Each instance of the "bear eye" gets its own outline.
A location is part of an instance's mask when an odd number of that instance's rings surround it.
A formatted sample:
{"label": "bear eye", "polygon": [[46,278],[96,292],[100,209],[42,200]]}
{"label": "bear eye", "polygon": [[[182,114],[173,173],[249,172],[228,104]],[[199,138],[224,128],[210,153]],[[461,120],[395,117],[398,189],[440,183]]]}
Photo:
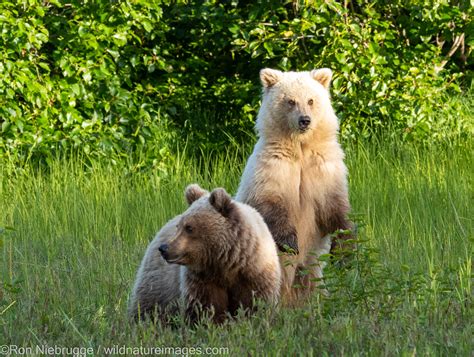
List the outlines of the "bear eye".
{"label": "bear eye", "polygon": [[290,106],[294,106],[296,104],[294,100],[290,99],[289,101],[288,99],[288,103]]}
{"label": "bear eye", "polygon": [[310,99],[308,102],[309,105],[312,106],[314,102],[313,99]]}
{"label": "bear eye", "polygon": [[184,230],[187,231],[185,232],[190,234],[193,233],[193,227],[191,225],[187,224],[184,226]]}

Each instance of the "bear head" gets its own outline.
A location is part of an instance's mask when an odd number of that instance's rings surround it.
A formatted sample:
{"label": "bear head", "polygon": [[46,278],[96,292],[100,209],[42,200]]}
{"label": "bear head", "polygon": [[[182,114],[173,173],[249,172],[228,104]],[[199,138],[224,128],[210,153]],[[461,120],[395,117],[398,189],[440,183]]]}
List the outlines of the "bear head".
{"label": "bear head", "polygon": [[338,122],[331,105],[329,88],[333,72],[328,68],[317,69],[307,72],[284,72],[277,70],[266,68],[261,70],[260,77],[263,87],[262,104],[258,115],[256,127],[260,137],[277,139],[290,137],[302,141],[312,138],[319,131],[338,131]]}
{"label": "bear head", "polygon": [[210,193],[194,183],[186,188],[185,195],[189,207],[181,216],[176,228],[176,235],[158,248],[165,260],[170,263],[183,265],[196,272],[207,271],[214,271],[218,269],[222,269],[227,265],[230,258],[235,255],[239,246],[237,233],[240,219],[237,206],[227,192],[222,188],[215,189]]}

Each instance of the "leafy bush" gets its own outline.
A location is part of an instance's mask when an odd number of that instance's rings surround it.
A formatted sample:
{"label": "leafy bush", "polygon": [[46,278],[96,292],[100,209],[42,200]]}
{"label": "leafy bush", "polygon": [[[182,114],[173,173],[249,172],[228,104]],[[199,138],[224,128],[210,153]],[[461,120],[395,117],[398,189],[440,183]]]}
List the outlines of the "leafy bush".
{"label": "leafy bush", "polygon": [[205,149],[219,148],[231,138],[241,142],[251,133],[259,101],[258,71],[266,66],[289,70],[303,70],[315,67],[330,67],[336,72],[332,90],[336,109],[342,121],[343,134],[350,137],[370,136],[390,129],[394,134],[422,140],[453,134],[443,129],[446,125],[456,129],[455,133],[465,131],[465,123],[451,123],[455,116],[449,115],[440,126],[436,115],[443,106],[445,92],[461,92],[457,84],[471,66],[468,61],[472,44],[472,9],[465,3],[453,4],[440,0],[429,2],[419,0],[403,1],[318,1],[303,4],[297,1],[236,2],[200,1],[193,2],[97,1],[24,0],[16,3],[5,1],[0,4],[0,119],[1,123],[0,154],[15,161],[50,157],[52,152],[78,149],[90,156],[106,156],[118,159],[137,153],[149,164],[162,165],[170,156],[174,144],[183,142],[185,136],[192,145]]}
{"label": "leafy bush", "polygon": [[235,29],[236,35],[233,43],[241,50],[247,51],[258,67],[262,63],[287,70],[296,68],[308,70],[315,67],[330,67],[337,73],[332,87],[336,109],[343,123],[346,134],[367,136],[385,129],[393,130],[396,136],[402,131],[408,135],[424,138],[431,137],[435,115],[443,106],[442,96],[448,89],[459,93],[460,89],[453,81],[460,76],[459,67],[453,64],[449,73],[438,73],[436,64],[444,59],[442,49],[436,43],[436,38],[443,36],[451,39],[466,30],[472,17],[461,7],[455,7],[441,1],[433,8],[429,9],[420,1],[403,2],[367,1],[344,2],[345,6],[337,1],[317,2],[310,6],[299,6],[291,2],[277,9],[257,7],[250,11],[250,21],[241,21]]}
{"label": "leafy bush", "polygon": [[143,47],[143,43],[153,40],[162,33],[166,25],[160,22],[162,12],[159,6],[147,5],[147,1],[137,2],[133,5],[122,2],[112,4],[105,2],[93,2],[88,6],[82,6],[80,1],[65,4],[57,1],[30,1],[19,8],[11,3],[2,3],[2,60],[0,86],[2,94],[0,114],[3,119],[1,150],[21,156],[27,153],[47,154],[58,149],[81,148],[86,154],[105,155],[112,153],[127,154],[137,149],[154,151],[152,157],[167,155],[159,147],[160,143],[165,144],[172,135],[159,114],[161,109],[159,93],[164,89],[140,80],[156,61],[153,46]]}

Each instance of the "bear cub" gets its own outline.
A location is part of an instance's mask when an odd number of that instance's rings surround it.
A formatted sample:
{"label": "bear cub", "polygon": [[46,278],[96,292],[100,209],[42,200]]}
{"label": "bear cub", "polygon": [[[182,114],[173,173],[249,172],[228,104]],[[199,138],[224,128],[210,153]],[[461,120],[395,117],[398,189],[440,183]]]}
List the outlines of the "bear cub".
{"label": "bear cub", "polygon": [[353,237],[349,234],[338,234],[335,239],[330,239],[339,231],[351,231],[353,226],[348,217],[350,209],[346,166],[344,162],[344,153],[338,141],[339,123],[332,106],[329,91],[333,71],[326,68],[303,72],[287,72],[266,68],[259,73],[263,88],[262,103],[257,118],[256,127],[259,138],[245,168],[236,197],[237,201],[245,203],[257,209],[263,217],[280,249],[295,254],[282,254],[281,260],[283,278],[282,287],[282,302],[291,304],[300,301],[319,285],[323,275],[324,263],[318,261],[320,255],[343,248],[348,251],[352,248],[344,242]]}
{"label": "bear cub", "polygon": [[219,323],[224,321],[228,315],[235,316],[239,307],[251,311],[256,298],[275,304],[279,298],[281,279],[281,270],[276,246],[269,230],[260,214],[248,205],[234,201],[223,188],[218,188],[209,193],[194,183],[186,188],[185,197],[190,206],[184,213],[169,221],[158,233],[147,249],[137,274],[128,309],[129,316],[135,319],[157,313],[157,318],[163,318],[177,312],[179,304],[184,303],[186,320],[197,323],[203,313],[210,314],[214,322]]}

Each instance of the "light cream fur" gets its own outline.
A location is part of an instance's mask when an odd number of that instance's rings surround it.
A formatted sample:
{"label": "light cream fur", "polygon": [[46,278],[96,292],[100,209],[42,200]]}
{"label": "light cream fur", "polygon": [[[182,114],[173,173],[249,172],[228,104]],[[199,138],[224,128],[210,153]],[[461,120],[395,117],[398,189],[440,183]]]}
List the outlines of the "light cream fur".
{"label": "light cream fur", "polygon": [[179,282],[180,280],[180,265],[168,264],[162,257],[158,249],[161,244],[170,240],[175,236],[177,224],[181,217],[180,214],[168,222],[157,234],[147,248],[136,275],[135,281],[129,301],[128,310],[128,315],[135,318],[142,314],[142,312],[149,311],[155,308],[162,311],[170,309],[173,313],[177,311],[178,307],[177,303],[180,296]]}
{"label": "light cream fur", "polygon": [[[347,170],[343,161],[344,155],[337,139],[339,125],[338,120],[333,110],[328,89],[332,74],[331,70],[327,69],[314,70],[310,72],[282,72],[270,69],[263,69],[260,74],[263,87],[262,105],[258,115],[256,126],[259,138],[245,168],[235,200],[252,205],[268,198],[278,198],[288,210],[289,221],[296,228],[299,253],[296,255],[282,254],[280,259],[283,270],[282,300],[288,304],[292,304],[299,299],[300,292],[293,288],[297,269],[305,268],[311,271],[311,277],[322,278],[322,266],[318,265],[311,267],[320,255],[328,253],[331,246],[331,239],[327,236],[323,237],[315,217],[323,215],[325,210],[329,207],[332,194],[348,197],[347,186]],[[308,130],[304,132],[298,131],[298,118],[306,114],[312,119]]]}

